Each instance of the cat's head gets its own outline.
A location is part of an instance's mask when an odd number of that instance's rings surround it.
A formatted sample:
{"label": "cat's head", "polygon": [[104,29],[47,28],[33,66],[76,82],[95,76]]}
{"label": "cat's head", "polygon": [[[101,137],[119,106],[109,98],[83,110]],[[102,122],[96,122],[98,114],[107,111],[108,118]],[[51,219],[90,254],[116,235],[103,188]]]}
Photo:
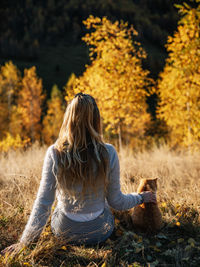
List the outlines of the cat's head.
{"label": "cat's head", "polygon": [[150,178],[146,179],[141,179],[137,192],[139,193],[145,191],[150,191],[156,193],[157,189],[157,179],[159,178]]}

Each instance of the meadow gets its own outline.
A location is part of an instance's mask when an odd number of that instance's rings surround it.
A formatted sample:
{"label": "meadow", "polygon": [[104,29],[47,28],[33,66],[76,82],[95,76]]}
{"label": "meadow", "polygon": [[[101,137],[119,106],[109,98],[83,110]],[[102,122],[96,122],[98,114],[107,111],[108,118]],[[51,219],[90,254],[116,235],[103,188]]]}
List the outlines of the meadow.
{"label": "meadow", "polygon": [[[200,199],[199,195],[200,181],[200,153],[196,151],[192,154],[186,151],[172,151],[166,146],[158,148],[156,147],[148,151],[135,152],[129,148],[123,148],[119,154],[121,170],[121,183],[122,191],[126,193],[136,191],[140,178],[151,178],[158,177],[158,190],[157,195],[158,203],[162,213],[164,225],[160,232],[155,235],[147,236],[134,230],[130,222],[128,212],[115,212],[115,232],[103,245],[86,247],[82,246],[72,246],[57,240],[53,236],[48,222],[38,242],[22,249],[15,255],[11,257],[0,257],[0,266],[70,266],[165,266],[200,266]],[[41,171],[46,148],[38,145],[34,145],[25,151],[12,151],[0,155],[0,250],[16,242],[21,235],[30,213],[37,191],[41,176]]]}

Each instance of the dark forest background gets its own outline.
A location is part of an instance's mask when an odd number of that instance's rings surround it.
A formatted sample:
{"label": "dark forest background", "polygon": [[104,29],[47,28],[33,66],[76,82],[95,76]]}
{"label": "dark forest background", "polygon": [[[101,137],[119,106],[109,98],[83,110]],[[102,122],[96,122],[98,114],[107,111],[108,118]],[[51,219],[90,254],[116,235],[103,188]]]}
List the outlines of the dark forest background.
{"label": "dark forest background", "polygon": [[10,0],[1,0],[0,7],[0,65],[11,59],[22,72],[26,68],[35,65],[39,76],[43,79],[43,84],[48,94],[55,83],[61,90],[72,72],[78,76],[84,71],[85,65],[88,61],[88,49],[81,38],[86,32],[82,21],[91,14],[95,16],[107,16],[111,21],[122,20],[127,21],[134,26],[138,32],[137,41],[141,42],[148,55],[147,59],[143,62],[144,68],[150,69],[150,74],[153,78],[157,78],[164,65],[167,54],[165,48],[166,41],[168,36],[173,34],[176,29],[179,16],[174,4],[183,1],[161,0],[67,0],[20,0],[16,1]]}

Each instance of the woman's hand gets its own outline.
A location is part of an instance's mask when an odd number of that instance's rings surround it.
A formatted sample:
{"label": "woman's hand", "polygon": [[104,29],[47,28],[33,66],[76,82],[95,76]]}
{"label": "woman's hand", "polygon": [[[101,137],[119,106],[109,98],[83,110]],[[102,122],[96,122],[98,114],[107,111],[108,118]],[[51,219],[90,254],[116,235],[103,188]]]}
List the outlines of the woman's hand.
{"label": "woman's hand", "polygon": [[0,252],[0,253],[3,257],[5,254],[11,254],[13,252],[17,252],[15,253],[19,252],[19,251],[23,246],[23,244],[21,243],[15,243],[17,244],[13,244],[7,247],[3,250]]}
{"label": "woman's hand", "polygon": [[151,203],[149,202],[153,203],[157,203],[156,194],[149,191],[144,191],[146,192],[142,192],[139,194],[143,197],[144,203]]}

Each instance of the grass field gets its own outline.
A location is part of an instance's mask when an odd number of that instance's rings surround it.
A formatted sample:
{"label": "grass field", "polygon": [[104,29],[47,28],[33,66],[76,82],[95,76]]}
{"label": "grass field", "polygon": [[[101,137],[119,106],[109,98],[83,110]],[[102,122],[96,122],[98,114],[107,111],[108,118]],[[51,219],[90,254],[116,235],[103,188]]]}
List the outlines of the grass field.
{"label": "grass field", "polygon": [[[129,149],[124,149],[120,154],[121,178],[121,183],[123,192],[130,192],[135,191],[139,182],[140,178],[148,178],[158,177],[158,191],[157,195],[159,206],[162,212],[164,225],[160,232],[155,235],[149,236],[136,232],[128,221],[128,217],[127,212],[115,212],[115,222],[116,228],[113,236],[100,246],[93,246],[89,247],[79,246],[72,246],[58,241],[52,234],[48,223],[37,243],[32,244],[22,250],[12,258],[0,257],[0,266],[96,266],[195,266],[200,266],[200,218],[199,214],[200,206],[200,197],[199,193],[200,183],[200,153],[190,154],[184,151],[174,152],[165,147],[153,149],[149,151],[135,153]],[[18,152],[12,151],[5,155],[0,155],[0,250],[13,243],[17,242],[23,230],[29,216],[39,183],[43,159],[46,149],[36,145],[24,152]]]}

